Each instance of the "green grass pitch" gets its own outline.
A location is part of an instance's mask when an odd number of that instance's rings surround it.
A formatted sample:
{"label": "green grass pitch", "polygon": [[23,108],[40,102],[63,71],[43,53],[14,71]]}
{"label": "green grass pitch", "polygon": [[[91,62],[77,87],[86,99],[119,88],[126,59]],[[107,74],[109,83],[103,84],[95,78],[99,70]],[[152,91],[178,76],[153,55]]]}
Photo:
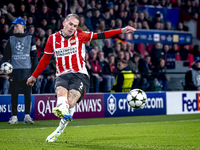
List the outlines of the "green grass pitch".
{"label": "green grass pitch", "polygon": [[171,150],[196,150],[200,149],[200,114],[192,114],[188,115],[168,115],[149,116],[121,117],[93,119],[76,119],[70,123],[63,133],[55,143],[49,143],[45,142],[46,137],[55,130],[60,120],[39,121],[35,121],[35,124],[31,125],[24,125],[22,121],[17,125],[10,125],[5,122],[0,122],[0,150],[73,150],[128,150],[139,149],[143,150],[147,149],[164,150],[162,149]]}

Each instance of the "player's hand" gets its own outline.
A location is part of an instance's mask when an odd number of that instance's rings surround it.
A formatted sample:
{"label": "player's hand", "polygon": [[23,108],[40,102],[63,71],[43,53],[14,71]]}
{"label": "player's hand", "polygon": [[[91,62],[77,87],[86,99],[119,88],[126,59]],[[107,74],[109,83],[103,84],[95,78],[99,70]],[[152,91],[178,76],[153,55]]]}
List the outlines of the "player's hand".
{"label": "player's hand", "polygon": [[36,78],[32,76],[28,78],[26,84],[32,86],[33,86],[36,81]]}
{"label": "player's hand", "polygon": [[123,27],[121,31],[123,32],[121,33],[134,33],[132,32],[136,31],[136,29],[130,26],[126,26],[124,29]]}

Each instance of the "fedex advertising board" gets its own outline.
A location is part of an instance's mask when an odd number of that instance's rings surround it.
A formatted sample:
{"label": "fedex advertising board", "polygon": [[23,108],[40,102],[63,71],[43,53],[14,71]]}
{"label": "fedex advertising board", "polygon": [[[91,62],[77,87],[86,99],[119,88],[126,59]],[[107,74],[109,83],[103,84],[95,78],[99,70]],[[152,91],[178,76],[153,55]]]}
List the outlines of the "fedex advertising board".
{"label": "fedex advertising board", "polygon": [[[11,96],[9,95],[4,95],[0,96],[0,122],[5,122],[9,120],[9,119],[12,115],[11,108]],[[22,121],[24,120],[25,112],[24,96],[23,95],[19,95],[18,100],[17,113],[18,121]],[[32,102],[31,100],[31,110],[30,115],[33,119],[34,117],[34,97],[32,94],[31,98]]]}
{"label": "fedex advertising board", "polygon": [[126,99],[127,95],[127,93],[115,93],[111,94],[104,94],[105,110],[105,116],[108,117],[114,117],[127,116],[131,116],[150,115],[162,115],[166,114],[166,94],[164,93],[146,93],[147,95],[147,103],[146,103],[144,108],[140,109],[134,109],[129,106]]}
{"label": "fedex advertising board", "polygon": [[200,113],[200,93],[193,91],[186,92],[166,92],[167,104],[167,114],[183,114]]}
{"label": "fedex advertising board", "polygon": [[[104,108],[104,94],[86,94],[86,95],[83,100],[75,105],[75,112],[73,117],[74,119],[85,118],[96,118],[105,117]],[[35,95],[35,120],[53,120],[60,119],[53,114],[53,109],[56,105],[57,101],[54,94],[50,94],[46,95]]]}

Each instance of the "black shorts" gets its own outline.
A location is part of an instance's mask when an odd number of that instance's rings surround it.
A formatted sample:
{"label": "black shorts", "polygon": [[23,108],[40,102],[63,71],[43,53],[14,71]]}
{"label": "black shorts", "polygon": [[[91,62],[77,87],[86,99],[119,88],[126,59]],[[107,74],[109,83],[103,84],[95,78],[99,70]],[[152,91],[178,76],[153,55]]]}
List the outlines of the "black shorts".
{"label": "black shorts", "polygon": [[63,74],[57,77],[56,76],[55,83],[55,90],[56,88],[56,87],[61,86],[67,89],[67,90],[71,90],[73,89],[79,91],[81,94],[81,96],[77,102],[78,103],[82,100],[85,95],[87,90],[88,90],[90,82],[90,81],[89,77],[85,74],[79,73],[65,73],[67,74]]}

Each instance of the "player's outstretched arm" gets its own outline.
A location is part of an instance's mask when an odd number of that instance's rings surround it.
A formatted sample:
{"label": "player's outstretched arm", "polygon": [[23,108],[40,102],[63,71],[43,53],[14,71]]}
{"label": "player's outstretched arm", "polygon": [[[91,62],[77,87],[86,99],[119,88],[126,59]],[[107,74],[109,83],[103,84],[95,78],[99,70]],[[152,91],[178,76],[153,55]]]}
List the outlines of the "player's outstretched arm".
{"label": "player's outstretched arm", "polygon": [[53,54],[44,54],[39,63],[36,69],[33,73],[31,77],[28,78],[26,84],[29,85],[33,86],[36,81],[36,79],[45,69],[49,63],[51,59],[52,55]]}
{"label": "player's outstretched arm", "polygon": [[105,31],[100,33],[94,33],[92,40],[103,39],[115,37],[116,35],[126,33],[134,33],[132,32],[136,31],[136,29],[132,27],[128,26],[126,26],[126,27],[118,29]]}

